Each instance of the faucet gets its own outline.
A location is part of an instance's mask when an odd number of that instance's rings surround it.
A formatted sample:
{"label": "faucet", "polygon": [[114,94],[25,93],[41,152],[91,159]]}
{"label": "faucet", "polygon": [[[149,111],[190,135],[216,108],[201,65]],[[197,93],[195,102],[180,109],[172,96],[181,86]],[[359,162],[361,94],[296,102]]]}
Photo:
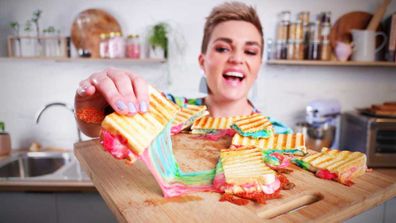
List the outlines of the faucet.
{"label": "faucet", "polygon": [[[54,103],[50,103],[44,106],[45,107],[41,109],[36,118],[36,124],[38,124],[40,119],[40,118],[44,112],[44,111],[53,106],[60,106],[64,107],[68,110],[72,112],[74,115],[74,108],[71,106],[65,103],[59,102],[52,102]],[[82,141],[81,136],[81,132],[79,128],[77,127],[78,142]]]}

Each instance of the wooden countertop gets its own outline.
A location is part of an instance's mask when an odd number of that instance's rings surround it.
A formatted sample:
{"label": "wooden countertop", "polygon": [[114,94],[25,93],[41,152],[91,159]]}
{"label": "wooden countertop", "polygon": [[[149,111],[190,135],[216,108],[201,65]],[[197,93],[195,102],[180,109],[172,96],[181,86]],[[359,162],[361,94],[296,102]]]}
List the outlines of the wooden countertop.
{"label": "wooden countertop", "polygon": [[[268,201],[266,205],[260,205],[251,203],[246,206],[239,206],[226,202],[219,202],[220,195],[216,193],[195,193],[173,198],[163,198],[162,193],[154,178],[141,161],[129,166],[123,161],[116,160],[109,154],[105,152],[97,140],[92,140],[75,144],[75,153],[81,164],[88,174],[101,195],[120,222],[216,222],[220,221],[229,222],[336,222],[345,220],[382,203],[396,195],[396,169],[384,169],[374,170],[355,180],[355,184],[350,187],[345,186],[333,181],[324,180],[317,178],[311,173],[293,166],[294,172],[286,176],[297,186],[291,190],[281,192],[283,198]],[[182,170],[203,170],[214,167],[219,155],[219,149],[229,147],[230,139],[222,139],[217,142],[198,140],[189,134],[179,134],[172,137],[174,152]]]}

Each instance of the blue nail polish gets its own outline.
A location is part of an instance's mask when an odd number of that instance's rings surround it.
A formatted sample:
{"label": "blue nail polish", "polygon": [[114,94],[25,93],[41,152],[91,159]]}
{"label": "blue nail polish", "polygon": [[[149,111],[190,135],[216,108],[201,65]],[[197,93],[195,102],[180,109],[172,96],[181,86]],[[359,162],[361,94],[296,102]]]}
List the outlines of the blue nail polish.
{"label": "blue nail polish", "polygon": [[137,112],[136,105],[135,107],[134,103],[130,102],[128,104],[129,112],[132,113],[136,113]]}
{"label": "blue nail polish", "polygon": [[127,108],[126,104],[122,101],[118,101],[116,102],[116,106],[120,111],[124,111],[128,109]]}
{"label": "blue nail polish", "polygon": [[145,101],[141,101],[140,104],[140,111],[144,113],[147,112],[148,108],[147,103]]}

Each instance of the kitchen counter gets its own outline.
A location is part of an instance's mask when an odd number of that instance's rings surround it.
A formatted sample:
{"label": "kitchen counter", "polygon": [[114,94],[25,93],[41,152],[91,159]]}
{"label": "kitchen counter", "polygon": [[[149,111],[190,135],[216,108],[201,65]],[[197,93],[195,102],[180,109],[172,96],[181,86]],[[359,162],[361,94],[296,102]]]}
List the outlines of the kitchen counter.
{"label": "kitchen counter", "polygon": [[[67,152],[72,155],[70,163],[61,167],[53,173],[48,174],[40,176],[30,177],[25,178],[13,177],[8,178],[0,177],[0,191],[3,192],[7,191],[10,192],[24,191],[51,192],[93,192],[97,190],[87,175],[82,171],[78,161],[70,151],[48,150],[42,151],[43,152]],[[0,156],[0,162],[9,158],[12,156],[20,154],[27,153],[27,150],[12,150],[12,154],[5,156]]]}
{"label": "kitchen counter", "polygon": [[[126,165],[124,161],[115,160],[110,154],[105,152],[97,140],[86,141],[75,145],[75,153],[81,164],[88,173],[99,192],[119,222],[155,222],[159,219],[163,222],[187,221],[200,222],[216,222],[220,221],[233,222],[305,222],[309,221],[320,222],[334,222],[343,221],[383,203],[396,196],[396,169],[376,169],[355,180],[355,184],[350,187],[345,186],[333,181],[329,181],[316,178],[313,174],[293,166],[293,173],[288,175],[289,180],[297,186],[291,190],[281,192],[283,198],[268,201],[266,205],[258,205],[251,203],[246,206],[239,206],[226,202],[219,202],[220,194],[199,192],[172,198],[163,198],[162,193],[157,183],[143,163],[139,161],[132,165]],[[218,158],[219,149],[228,147],[230,139],[222,139],[218,142],[206,141],[195,138],[187,134],[179,134],[173,137],[173,146],[175,155],[183,171],[202,170],[214,167]]]}

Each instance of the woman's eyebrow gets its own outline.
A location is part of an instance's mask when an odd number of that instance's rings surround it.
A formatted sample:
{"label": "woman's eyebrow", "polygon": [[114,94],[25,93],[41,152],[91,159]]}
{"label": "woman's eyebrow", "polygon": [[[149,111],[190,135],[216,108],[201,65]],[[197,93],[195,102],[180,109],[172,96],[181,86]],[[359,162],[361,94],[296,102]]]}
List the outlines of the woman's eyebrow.
{"label": "woman's eyebrow", "polygon": [[[229,38],[225,37],[220,37],[214,40],[216,41],[213,42],[222,41],[223,41],[227,43],[232,44],[233,42],[233,40]],[[251,46],[255,45],[259,47],[261,47],[261,44],[259,42],[255,41],[248,41],[244,44]]]}
{"label": "woman's eyebrow", "polygon": [[261,47],[261,44],[255,41],[247,41],[246,44],[247,45],[251,46],[254,45]]}
{"label": "woman's eyebrow", "polygon": [[214,40],[216,41],[213,42],[222,41],[226,42],[230,44],[233,42],[232,39],[224,37],[220,37]]}

